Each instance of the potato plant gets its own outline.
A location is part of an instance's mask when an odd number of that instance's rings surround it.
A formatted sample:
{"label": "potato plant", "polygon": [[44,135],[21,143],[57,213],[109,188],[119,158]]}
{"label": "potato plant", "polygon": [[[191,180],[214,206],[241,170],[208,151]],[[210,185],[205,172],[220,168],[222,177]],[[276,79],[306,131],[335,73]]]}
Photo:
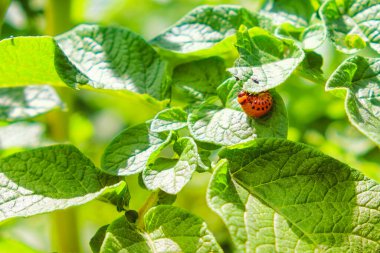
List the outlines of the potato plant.
{"label": "potato plant", "polygon": [[[376,180],[320,151],[315,147],[288,139],[288,112],[279,87],[292,76],[301,77],[304,83],[318,83],[318,88],[336,96],[337,101],[344,104],[348,121],[375,146],[375,156],[379,156],[380,134],[380,2],[368,0],[352,0],[265,1],[258,12],[236,5],[206,5],[197,7],[150,41],[125,27],[82,24],[56,36],[16,36],[0,40],[0,118],[4,121],[21,123],[48,113],[54,109],[70,110],[70,102],[79,90],[87,90],[124,100],[127,108],[139,107],[138,101],[144,101],[147,109],[158,113],[143,122],[129,126],[112,138],[102,152],[100,162],[88,158],[78,145],[59,140],[52,144],[11,153],[0,159],[0,221],[61,210],[99,200],[110,203],[119,213],[112,222],[95,230],[89,244],[92,252],[380,252],[380,187]],[[223,221],[228,230],[232,246],[228,248],[222,247],[208,226],[208,221],[175,204],[176,198],[196,173],[210,174],[206,196],[208,205]],[[240,91],[255,95],[267,92],[272,106],[258,117],[246,114],[237,98]],[[326,78],[321,69],[325,55],[315,52],[325,42],[333,44],[338,51],[350,55]],[[135,192],[128,187],[128,177],[137,176],[141,188],[151,192],[144,204],[135,210],[128,205]],[[64,95],[70,89],[71,99]],[[306,113],[313,108],[302,108]]]}

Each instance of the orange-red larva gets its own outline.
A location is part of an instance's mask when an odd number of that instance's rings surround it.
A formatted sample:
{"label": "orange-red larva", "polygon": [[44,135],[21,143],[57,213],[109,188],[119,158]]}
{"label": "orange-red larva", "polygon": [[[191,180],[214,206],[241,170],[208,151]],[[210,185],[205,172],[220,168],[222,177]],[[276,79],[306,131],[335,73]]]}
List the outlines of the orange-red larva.
{"label": "orange-red larva", "polygon": [[256,94],[251,94],[247,92],[243,91],[241,91],[238,95],[238,101],[242,108],[244,112],[248,115],[252,117],[258,118],[263,116],[267,114],[271,109],[273,102],[271,94],[267,91]]}

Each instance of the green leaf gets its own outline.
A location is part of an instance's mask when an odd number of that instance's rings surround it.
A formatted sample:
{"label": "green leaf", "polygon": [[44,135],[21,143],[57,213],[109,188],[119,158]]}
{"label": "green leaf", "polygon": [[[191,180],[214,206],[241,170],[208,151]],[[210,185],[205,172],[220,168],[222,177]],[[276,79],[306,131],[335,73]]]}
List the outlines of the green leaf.
{"label": "green leaf", "polygon": [[0,86],[8,87],[15,86],[22,86],[36,84],[60,86],[65,87],[67,85],[74,88],[82,84],[86,84],[88,80],[74,66],[70,64],[67,58],[59,48],[53,38],[46,36],[38,37],[19,37],[1,40],[0,43],[0,74]]}
{"label": "green leaf", "polygon": [[343,89],[347,90],[345,105],[346,111],[351,123],[363,133],[379,145],[380,143],[380,58],[367,58],[359,56],[355,56],[348,59],[340,65],[330,77],[326,85],[326,91]]}
{"label": "green leaf", "polygon": [[215,91],[218,85],[230,75],[226,72],[226,68],[223,60],[218,57],[213,57],[204,59],[183,64],[176,67],[173,72],[172,81],[172,99],[176,102],[183,104],[188,104],[203,101],[211,95],[215,95]]}
{"label": "green leaf", "polygon": [[322,67],[323,63],[323,59],[321,55],[318,54],[313,51],[309,51],[311,52],[305,52],[305,57],[298,67],[297,70],[302,77],[316,82],[323,83],[327,80],[325,78],[323,75]]}
{"label": "green leaf", "polygon": [[366,43],[359,35],[355,34],[350,34],[345,36],[345,44],[346,44],[348,48],[353,48],[362,49],[366,47]]}
{"label": "green leaf", "polygon": [[56,92],[52,87],[48,86],[28,86],[26,87],[2,88],[0,90],[0,120],[8,120],[6,121],[20,120],[30,118],[43,114],[52,110],[56,108],[64,108],[63,102],[60,99]]}
{"label": "green leaf", "polygon": [[123,176],[135,174],[139,173],[145,169],[148,162],[160,152],[164,147],[170,143],[172,136],[171,132],[154,133],[150,131],[150,124],[146,123],[143,123],[136,126],[128,128],[122,132],[116,137],[111,142],[106,148],[102,158],[102,169],[109,174]]}
{"label": "green leaf", "polygon": [[198,149],[199,160],[198,161],[198,166],[196,170],[201,173],[207,171],[211,168],[211,162],[209,158],[211,154],[212,153],[208,150],[206,150]]}
{"label": "green leaf", "polygon": [[179,155],[179,159],[172,159],[160,158],[146,168],[143,172],[143,177],[144,183],[148,189],[153,190],[160,189],[170,194],[177,194],[190,180],[192,175],[196,169],[200,159],[196,144],[192,138],[184,137],[177,140],[174,145],[174,151]]}
{"label": "green leaf", "polygon": [[160,190],[157,194],[157,199],[158,197],[157,204],[158,205],[171,205],[176,201],[177,195],[169,194],[165,192]]}
{"label": "green leaf", "polygon": [[[377,183],[344,164],[308,146],[281,139],[262,139],[224,149],[219,155],[228,161],[221,162],[213,177],[209,190],[209,197],[210,205],[220,213],[229,228],[235,243],[239,248],[243,242],[248,252],[255,252],[259,250],[266,252],[314,252],[318,251],[341,252],[355,251],[360,252],[378,252],[380,248],[380,225],[379,221],[380,203],[380,188]],[[218,209],[223,206],[223,210]]]}
{"label": "green leaf", "polygon": [[36,250],[21,242],[11,238],[4,238],[4,236],[3,235],[0,239],[0,252],[15,253],[21,253],[19,252],[26,253],[42,253],[42,251]]}
{"label": "green leaf", "polygon": [[138,35],[124,28],[108,27],[103,27],[95,25],[81,25],[66,33],[56,37],[57,42],[70,61],[74,65],[84,74],[89,78],[89,85],[95,88],[118,90],[127,90],[138,93],[146,93],[155,98],[162,100],[167,96],[168,88],[168,83],[166,75],[166,64],[146,41]]}
{"label": "green leaf", "polygon": [[205,5],[194,9],[175,24],[164,32],[153,39],[151,43],[166,51],[179,54],[191,54],[204,57],[214,55],[221,56],[232,51],[233,36],[240,25],[244,25],[248,27],[258,26],[271,27],[270,20],[263,18],[257,14],[252,13],[244,8],[238,6],[228,5],[209,6]]}
{"label": "green leaf", "polygon": [[207,192],[207,201],[212,210],[218,214],[222,218],[228,229],[232,238],[236,252],[250,252],[247,246],[248,234],[253,233],[251,226],[246,225],[246,218],[245,213],[247,209],[252,208],[248,204],[249,193],[232,180],[228,170],[228,164],[226,160],[222,160],[215,167]]}
{"label": "green leaf", "polygon": [[237,95],[241,88],[241,84],[229,78],[218,90],[218,94],[226,94],[222,100],[227,100],[221,102],[219,98],[213,97],[207,100],[189,114],[188,125],[191,134],[197,141],[226,146],[249,141],[256,138],[269,137],[286,137],[288,124],[286,109],[281,97],[273,90],[270,91],[274,102],[271,111],[266,115],[260,118],[253,118],[244,113],[237,101]]}
{"label": "green leaf", "polygon": [[300,46],[305,50],[313,50],[317,48],[322,45],[326,38],[327,34],[326,29],[324,25],[319,23],[311,25],[306,28],[302,27],[296,27],[288,23],[284,23],[276,29],[275,34],[282,38],[289,38],[295,40],[299,46]]}
{"label": "green leaf", "polygon": [[176,107],[174,107],[162,111],[157,114],[151,123],[151,131],[154,132],[161,132],[174,130],[178,130],[183,128],[186,127],[187,123],[187,113],[180,108]]}
{"label": "green leaf", "polygon": [[101,196],[98,199],[102,201],[107,202],[115,206],[116,206],[118,212],[128,209],[129,205],[129,200],[130,202],[131,197],[128,186],[127,185],[124,181],[120,181],[119,185],[117,187],[105,190]]}
{"label": "green leaf", "polygon": [[100,253],[101,247],[105,238],[107,229],[108,229],[109,225],[110,224],[108,224],[99,228],[95,234],[91,239],[89,243],[92,251],[94,253]]}
{"label": "green leaf", "polygon": [[172,206],[160,205],[149,210],[144,217],[145,231],[137,228],[135,224],[130,223],[123,217],[116,220],[108,227],[104,242],[100,251],[101,253],[116,252],[142,252],[146,253],[163,252],[203,253],[214,252],[223,252],[208,228],[205,222],[196,216],[180,208]]}
{"label": "green leaf", "polygon": [[348,0],[327,0],[320,9],[321,16],[328,30],[328,35],[339,51],[349,54],[355,53],[364,47],[366,42],[368,42],[369,46],[380,53],[380,36],[377,35],[380,28],[380,23],[379,14],[380,4],[378,1],[368,0],[360,0],[356,1]]}
{"label": "green leaf", "polygon": [[315,11],[315,7],[311,1],[307,0],[303,1],[295,0],[280,1],[274,0],[267,0],[262,7],[260,14],[261,14],[271,19],[274,25],[280,25],[284,23],[288,23],[294,26],[299,27],[307,27],[311,18]]}
{"label": "green leaf", "polygon": [[303,50],[292,41],[290,40],[280,40],[261,28],[253,28],[249,31],[244,27],[241,28],[237,34],[238,41],[236,45],[240,54],[240,57],[235,64],[235,67],[229,69],[229,72],[235,76],[238,80],[242,80],[244,83],[243,90],[253,93],[260,92],[271,89],[279,85],[285,81],[302,61],[304,57]]}
{"label": "green leaf", "polygon": [[315,11],[318,9],[319,5],[314,2],[316,1],[301,1],[295,0],[285,1],[267,0],[262,8],[260,14],[271,19],[274,25],[278,26],[275,31],[276,35],[283,38],[290,38],[296,40],[298,45],[302,46],[303,49],[308,50],[312,50],[319,47],[323,43],[326,38],[326,28],[321,22],[314,18]]}
{"label": "green leaf", "polygon": [[92,200],[102,194],[104,190],[118,183],[119,179],[116,177],[109,176],[97,170],[93,163],[76,148],[70,145],[57,145],[48,147],[40,148],[15,154],[0,160],[0,177],[1,185],[0,187],[2,198],[0,202],[0,220],[4,220],[12,217],[24,217],[66,208],[71,206],[80,205]]}
{"label": "green leaf", "polygon": [[302,48],[306,50],[313,50],[317,48],[322,45],[322,44],[325,40],[327,36],[327,34],[326,27],[322,24],[315,24],[308,27],[302,32],[301,36],[300,41],[302,41]]}

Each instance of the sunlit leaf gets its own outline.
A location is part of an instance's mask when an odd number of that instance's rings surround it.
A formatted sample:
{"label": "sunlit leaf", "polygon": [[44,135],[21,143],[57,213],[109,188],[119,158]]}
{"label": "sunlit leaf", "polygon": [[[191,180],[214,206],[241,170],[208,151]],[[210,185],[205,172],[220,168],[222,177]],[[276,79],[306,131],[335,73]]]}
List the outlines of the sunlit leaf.
{"label": "sunlit leaf", "polygon": [[209,6],[205,5],[197,8],[193,10],[171,27],[163,33],[154,38],[151,43],[167,51],[183,54],[191,54],[199,56],[214,55],[220,56],[233,50],[232,37],[241,24],[248,27],[261,26],[270,27],[270,21],[257,14],[252,13],[242,7],[230,5]]}
{"label": "sunlit leaf", "polygon": [[166,131],[177,130],[186,127],[187,123],[187,113],[181,109],[179,108],[174,107],[162,111],[158,113],[152,121],[151,126],[151,131],[154,132],[162,132]]}
{"label": "sunlit leaf", "polygon": [[241,27],[237,35],[238,40],[236,45],[240,54],[240,57],[235,64],[235,67],[228,69],[238,80],[240,80],[244,82],[243,90],[253,93],[255,93],[271,89],[279,85],[285,81],[297,67],[299,63],[303,60],[304,56],[303,50],[292,41],[288,40],[280,40],[261,28],[254,28],[249,31],[244,27]]}
{"label": "sunlit leaf", "polygon": [[21,152],[10,156],[0,160],[0,190],[2,198],[0,202],[0,220],[4,220],[12,217],[23,217],[52,211],[82,204],[92,200],[100,195],[104,190],[118,183],[119,179],[105,174],[96,168],[92,162],[73,146],[69,145],[57,145]]}
{"label": "sunlit leaf", "polygon": [[149,210],[143,218],[145,226],[144,230],[139,229],[136,225],[127,221],[125,217],[121,217],[110,224],[106,232],[105,238],[100,250],[101,253],[108,252],[144,252],[148,253],[161,252],[176,252],[191,253],[196,252],[201,253],[216,252],[223,252],[213,236],[207,228],[206,223],[198,217],[182,209],[172,206],[160,205]]}
{"label": "sunlit leaf", "polygon": [[198,141],[224,146],[229,145],[246,142],[256,138],[269,137],[287,137],[287,113],[282,98],[274,91],[270,91],[274,102],[270,112],[266,115],[260,118],[253,118],[244,113],[237,101],[237,94],[241,89],[241,85],[232,78],[223,83],[218,90],[219,95],[220,93],[229,94],[221,101],[218,97],[214,97],[207,100],[189,114],[188,125],[192,136]]}
{"label": "sunlit leaf", "polygon": [[380,228],[378,220],[378,214],[380,210],[380,188],[378,184],[346,165],[307,146],[281,139],[259,139],[253,142],[224,149],[220,154],[222,161],[215,171],[209,188],[208,197],[209,204],[223,219],[228,227],[236,248],[248,252],[262,251],[267,252],[313,252],[320,251],[343,252],[354,250],[360,252],[376,252],[380,250]]}
{"label": "sunlit leaf", "polygon": [[198,165],[199,158],[197,146],[193,139],[188,137],[184,137],[177,140],[173,147],[175,152],[179,155],[179,159],[170,159],[160,158],[146,168],[143,172],[143,177],[144,183],[148,189],[153,190],[160,189],[170,194],[176,194],[181,191],[184,186],[189,182]]}
{"label": "sunlit leaf", "polygon": [[320,12],[327,27],[329,37],[338,49],[345,53],[352,54],[365,47],[366,41],[370,47],[380,53],[380,38],[379,34],[380,24],[380,4],[378,1],[368,0],[360,0],[356,1],[346,0],[328,0],[323,5]]}
{"label": "sunlit leaf", "polygon": [[43,143],[43,137],[45,130],[45,126],[40,123],[17,122],[1,127],[0,128],[0,149],[5,150],[11,148],[28,148],[41,146]]}
{"label": "sunlit leaf", "polygon": [[142,123],[143,124],[128,128],[115,137],[107,147],[102,158],[102,169],[108,173],[115,175],[130,175],[139,173],[145,169],[147,164],[151,157],[153,157],[161,151],[164,147],[170,143],[171,137],[171,132],[167,132],[157,133],[150,131],[150,124]]}
{"label": "sunlit leaf", "polygon": [[118,90],[127,90],[138,93],[146,93],[157,99],[162,99],[166,97],[168,88],[168,84],[166,78],[166,64],[144,39],[138,35],[124,28],[108,27],[102,27],[95,25],[81,25],[70,31],[55,38],[61,49],[75,67],[89,78],[88,84],[96,88]]}
{"label": "sunlit leaf", "polygon": [[24,87],[4,88],[0,88],[0,119],[9,121],[16,120],[20,120],[29,118],[34,117],[38,115],[46,113],[55,108],[63,108],[63,103],[53,88],[49,86],[28,86]]}
{"label": "sunlit leaf", "polygon": [[1,40],[0,43],[0,86],[5,87],[32,85],[46,85],[46,84],[65,87],[67,85],[71,87],[77,87],[83,84],[87,84],[88,79],[83,75],[68,61],[66,56],[61,51],[52,37],[44,36],[38,37],[19,37]]}
{"label": "sunlit leaf", "polygon": [[355,56],[348,59],[340,65],[330,77],[326,85],[326,90],[342,89],[346,89],[347,91],[345,106],[348,116],[352,124],[354,125],[362,132],[378,144],[380,144],[380,58],[366,58],[359,56]]}

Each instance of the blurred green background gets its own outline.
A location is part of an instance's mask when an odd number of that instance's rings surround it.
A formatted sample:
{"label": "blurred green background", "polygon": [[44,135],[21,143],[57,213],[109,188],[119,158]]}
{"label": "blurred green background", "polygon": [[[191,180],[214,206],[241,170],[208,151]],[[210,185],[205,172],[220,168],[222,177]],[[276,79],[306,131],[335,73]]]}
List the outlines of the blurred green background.
{"label": "blurred green background", "polygon": [[[57,142],[69,142],[75,145],[98,165],[102,153],[105,147],[118,132],[128,126],[137,124],[151,118],[166,105],[140,95],[126,98],[88,91],[78,91],[63,89],[58,91],[67,105],[65,111],[56,110],[26,122],[0,123],[1,156],[5,156],[22,149],[51,144]],[[140,34],[147,40],[160,33],[192,9],[203,4],[240,4],[253,11],[259,10],[263,1],[177,0],[73,0],[69,1],[49,0],[14,0],[6,13],[2,30],[1,38],[28,35],[57,35],[81,23],[99,23],[105,25],[118,25],[126,27]],[[331,156],[361,171],[368,176],[380,182],[380,161],[379,148],[366,137],[349,124],[344,108],[344,100],[324,91],[324,80],[314,83],[293,74],[278,90],[287,105],[289,117],[289,139],[311,145]],[[98,201],[94,201],[85,205],[66,210],[23,219],[15,219],[2,222],[0,229],[0,252],[47,252],[77,249],[83,252],[90,252],[89,240],[100,226],[107,224],[122,214],[118,214],[115,207]],[[205,219],[211,229],[224,249],[229,252],[229,241],[227,232],[221,220],[206,205],[205,195],[210,173],[195,174],[191,181],[179,195],[175,204],[189,210]],[[336,51],[330,42],[327,41],[316,51],[324,57],[323,70],[326,79],[347,56]],[[132,197],[131,208],[138,209],[146,199],[149,193],[139,187],[137,177],[130,177],[128,181]],[[24,129],[17,140],[7,141],[8,132]],[[359,52],[360,55],[375,56],[370,50]]]}

